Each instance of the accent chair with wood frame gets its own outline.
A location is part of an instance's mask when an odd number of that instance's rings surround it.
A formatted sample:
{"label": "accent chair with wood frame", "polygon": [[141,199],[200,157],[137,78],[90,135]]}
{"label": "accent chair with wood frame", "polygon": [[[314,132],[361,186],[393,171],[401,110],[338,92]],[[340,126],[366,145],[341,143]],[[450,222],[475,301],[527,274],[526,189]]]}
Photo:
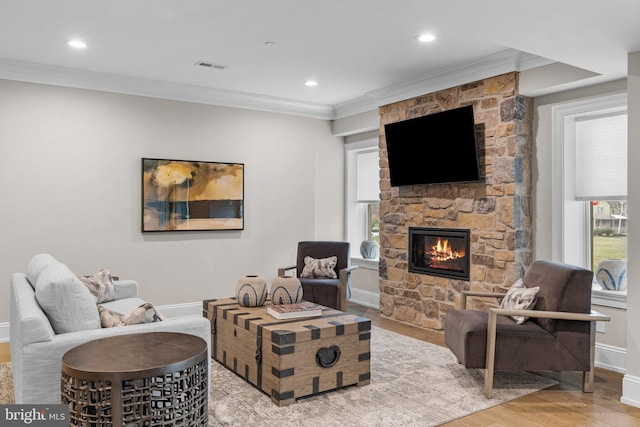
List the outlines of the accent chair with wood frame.
{"label": "accent chair with wood frame", "polygon": [[[312,302],[342,311],[346,310],[348,297],[350,297],[350,273],[359,267],[350,265],[350,242],[336,241],[302,241],[298,244],[296,265],[285,267],[278,269],[278,276],[284,276],[288,270],[296,269],[296,277],[300,280],[303,290],[303,299]],[[305,258],[310,257],[316,259],[325,259],[333,256],[337,256],[337,262],[334,269],[337,278],[309,278],[301,277],[305,264]]]}
{"label": "accent chair with wood frame", "polygon": [[[487,311],[466,310],[467,297],[504,297],[504,293],[462,291],[460,302],[460,309],[448,311],[445,321],[445,343],[465,368],[485,369],[484,395],[488,398],[492,397],[494,370],[522,370],[583,371],[583,392],[593,392],[596,321],[609,321],[610,317],[591,310],[591,293],[593,272],[584,268],[548,261],[536,261],[530,267],[523,280],[525,288],[540,287],[534,309],[522,310],[491,308]],[[519,325],[509,316],[525,316],[530,319]]]}

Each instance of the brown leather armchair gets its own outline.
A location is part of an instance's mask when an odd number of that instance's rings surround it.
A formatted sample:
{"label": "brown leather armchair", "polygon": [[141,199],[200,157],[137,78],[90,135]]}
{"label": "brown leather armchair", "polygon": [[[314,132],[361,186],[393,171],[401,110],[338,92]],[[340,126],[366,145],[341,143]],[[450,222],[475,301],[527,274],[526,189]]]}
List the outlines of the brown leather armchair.
{"label": "brown leather armchair", "polygon": [[[350,295],[350,273],[358,267],[350,265],[350,242],[332,241],[303,241],[298,243],[297,258],[296,265],[278,269],[278,276],[284,276],[288,270],[296,269],[296,276],[301,282],[303,290],[303,299],[312,302],[342,311],[346,311],[347,299]],[[322,259],[337,256],[337,262],[335,269],[337,279],[323,278],[304,278],[300,277],[305,265],[304,261],[307,256],[317,259]]]}
{"label": "brown leather armchair", "polygon": [[[448,311],[445,320],[445,343],[463,365],[467,368],[486,368],[484,394],[489,399],[492,395],[494,370],[528,370],[583,371],[583,392],[593,392],[595,349],[595,335],[596,321],[610,321],[609,317],[591,310],[591,292],[593,272],[579,267],[547,261],[535,261],[524,276],[524,285],[528,288],[539,286],[538,298],[533,310],[512,310],[492,308],[487,311],[466,310],[467,296],[500,298],[505,293],[495,293],[463,291],[460,301],[460,309]],[[519,325],[510,316],[527,316],[529,320]]]}

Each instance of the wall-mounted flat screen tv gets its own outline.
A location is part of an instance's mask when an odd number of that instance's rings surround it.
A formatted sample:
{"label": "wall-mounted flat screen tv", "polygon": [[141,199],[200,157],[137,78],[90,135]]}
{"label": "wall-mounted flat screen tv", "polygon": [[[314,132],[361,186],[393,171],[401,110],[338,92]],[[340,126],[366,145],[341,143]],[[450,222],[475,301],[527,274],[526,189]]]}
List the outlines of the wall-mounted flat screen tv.
{"label": "wall-mounted flat screen tv", "polygon": [[391,186],[464,182],[475,182],[480,181],[478,150],[475,134],[473,107],[471,105],[385,125],[385,129]]}

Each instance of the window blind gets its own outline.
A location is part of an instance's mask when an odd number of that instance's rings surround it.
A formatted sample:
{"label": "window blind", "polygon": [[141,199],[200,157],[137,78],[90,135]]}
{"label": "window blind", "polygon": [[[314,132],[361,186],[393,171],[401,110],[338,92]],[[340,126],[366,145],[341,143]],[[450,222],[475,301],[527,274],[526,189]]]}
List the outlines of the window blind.
{"label": "window blind", "polygon": [[576,118],[576,200],[618,200],[627,198],[627,112],[619,112],[605,115]]}
{"label": "window blind", "polygon": [[365,151],[357,153],[357,198],[358,202],[379,202],[379,158],[377,149],[372,151]]}

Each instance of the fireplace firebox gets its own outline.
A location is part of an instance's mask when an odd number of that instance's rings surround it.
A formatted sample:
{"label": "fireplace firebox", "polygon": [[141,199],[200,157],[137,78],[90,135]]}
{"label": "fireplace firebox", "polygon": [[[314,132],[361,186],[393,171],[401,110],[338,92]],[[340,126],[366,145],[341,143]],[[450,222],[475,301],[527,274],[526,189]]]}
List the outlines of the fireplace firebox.
{"label": "fireplace firebox", "polygon": [[457,229],[409,227],[409,271],[411,272],[463,280],[470,280],[470,229]]}

